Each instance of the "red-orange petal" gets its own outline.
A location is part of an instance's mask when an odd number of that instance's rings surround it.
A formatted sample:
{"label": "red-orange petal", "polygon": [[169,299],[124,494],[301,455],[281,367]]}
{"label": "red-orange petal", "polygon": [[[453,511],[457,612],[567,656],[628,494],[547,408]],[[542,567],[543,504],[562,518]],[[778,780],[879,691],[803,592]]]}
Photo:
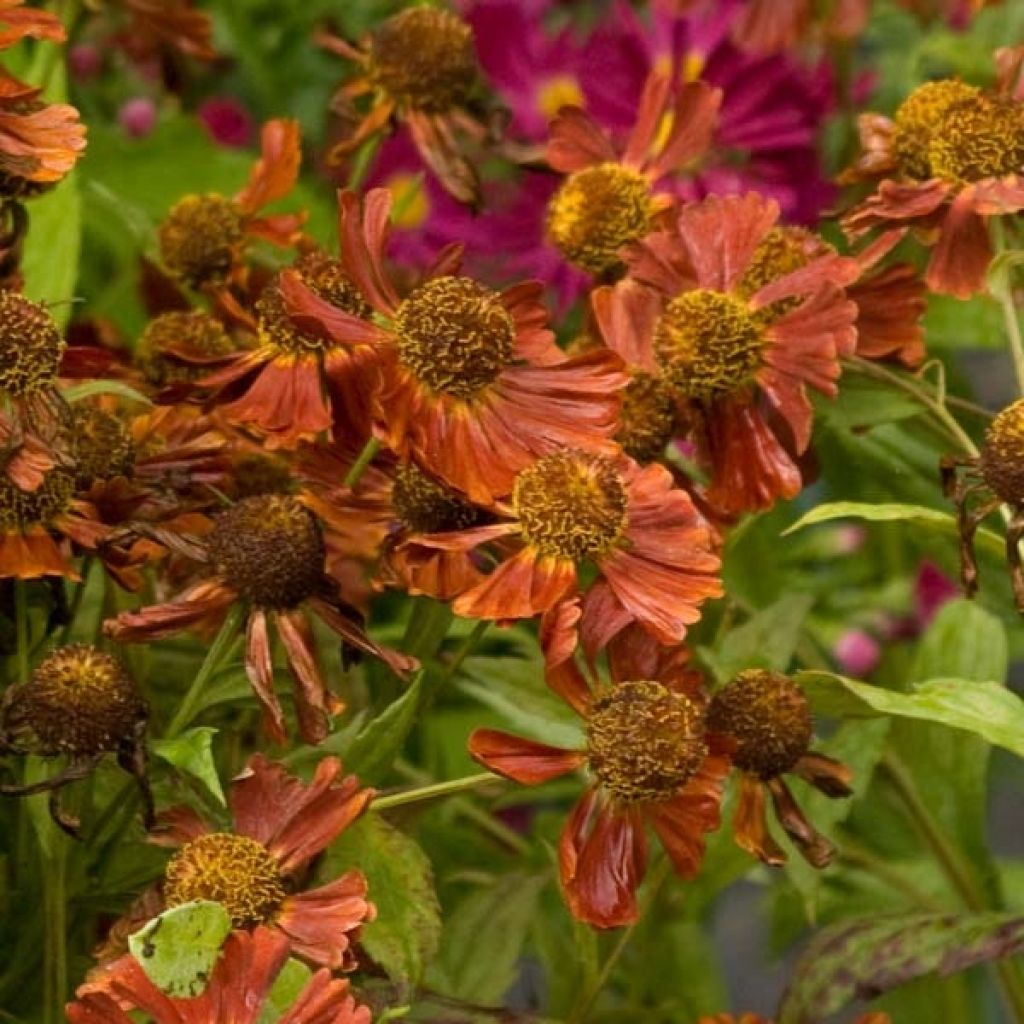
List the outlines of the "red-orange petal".
{"label": "red-orange petal", "polygon": [[495,773],[525,785],[536,785],[567,774],[579,768],[587,758],[583,752],[559,748],[492,729],[477,729],[471,735],[468,742],[469,753],[478,762]]}

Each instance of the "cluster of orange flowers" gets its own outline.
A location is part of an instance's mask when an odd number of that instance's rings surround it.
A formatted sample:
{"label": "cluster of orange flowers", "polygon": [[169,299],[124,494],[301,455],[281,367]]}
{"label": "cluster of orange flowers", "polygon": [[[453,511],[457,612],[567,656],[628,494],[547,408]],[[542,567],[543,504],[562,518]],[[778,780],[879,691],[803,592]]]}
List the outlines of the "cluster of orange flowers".
{"label": "cluster of orange flowers", "polygon": [[[263,126],[261,157],[236,195],[186,195],[159,226],[159,306],[134,346],[67,345],[46,307],[21,295],[14,277],[0,294],[0,381],[5,461],[0,486],[0,577],[22,581],[78,580],[83,555],[133,594],[151,580],[168,599],[109,617],[104,635],[123,645],[245,622],[244,664],[271,742],[284,743],[292,728],[275,688],[272,652],[276,635],[294,683],[295,730],[306,743],[322,743],[343,706],[318,659],[312,617],[340,636],[346,651],[380,659],[401,676],[416,670],[414,658],[376,643],[365,628],[373,597],[385,588],[448,602],[459,616],[489,621],[537,620],[549,686],[580,716],[585,740],[573,750],[482,729],[470,739],[471,755],[493,772],[530,786],[586,767],[588,782],[570,815],[558,850],[562,889],[574,916],[600,928],[634,922],[651,827],[682,878],[700,871],[706,832],[717,828],[726,777],[739,774],[735,840],[769,865],[786,859],[766,823],[767,803],[804,858],[823,867],[834,851],[802,813],[784,777],[793,773],[831,797],[850,795],[851,772],[814,749],[806,697],[789,677],[755,668],[713,692],[689,659],[685,638],[707,601],[722,596],[721,550],[737,518],[795,496],[813,474],[811,393],[835,398],[845,357],[921,363],[924,287],[965,296],[981,288],[991,256],[984,220],[1024,208],[1024,126],[1019,51],[1000,53],[998,86],[987,91],[952,80],[921,86],[891,118],[863,118],[864,152],[849,175],[880,183],[843,221],[851,240],[882,227],[872,242],[844,254],[812,230],[781,223],[778,204],[755,193],[682,202],[667,184],[698,164],[711,144],[721,96],[715,87],[652,71],[631,133],[621,146],[579,107],[561,108],[542,157],[561,182],[548,207],[548,236],[567,261],[593,275],[584,325],[566,345],[556,344],[541,285],[523,281],[498,290],[461,272],[459,247],[446,248],[413,275],[388,261],[390,191],[340,191],[338,255],[305,234],[302,212],[283,212],[301,163],[299,125],[278,119]],[[308,787],[258,754],[232,786],[233,830],[221,833],[186,810],[162,810],[152,838],[178,847],[159,886],[143,895],[106,942],[107,963],[82,989],[69,1017],[80,1024],[122,1023],[133,1006],[162,1021],[213,1020],[263,994],[290,951],[321,968],[286,1021],[367,1022],[369,1013],[330,972],[353,967],[352,940],[374,911],[359,871],[310,891],[294,891],[301,872],[374,798],[326,757]],[[418,5],[385,22],[361,47],[329,43],[362,69],[337,101],[350,108],[370,94],[371,108],[336,158],[372,141],[397,117],[456,197],[472,203],[478,194],[463,143],[489,145],[488,128],[462,102],[477,80],[470,30],[455,14]],[[9,696],[0,719],[8,748],[70,758],[53,785],[80,776],[111,752],[145,785],[145,703],[115,658],[84,646],[55,649]],[[199,897],[224,903],[237,928],[197,1010],[181,1011],[123,952],[125,934],[164,909]],[[0,113],[0,192],[14,202],[69,171],[85,142],[73,108],[41,103],[37,90],[5,77]],[[52,16],[2,0],[0,42],[63,36]],[[149,405],[111,396],[67,402],[69,385],[95,376],[116,379],[148,397]],[[888,254],[908,230],[935,247],[925,280]],[[55,817],[70,832],[77,824],[53,802]],[[799,22],[811,5],[786,3]],[[268,270],[267,245],[284,255]]]}

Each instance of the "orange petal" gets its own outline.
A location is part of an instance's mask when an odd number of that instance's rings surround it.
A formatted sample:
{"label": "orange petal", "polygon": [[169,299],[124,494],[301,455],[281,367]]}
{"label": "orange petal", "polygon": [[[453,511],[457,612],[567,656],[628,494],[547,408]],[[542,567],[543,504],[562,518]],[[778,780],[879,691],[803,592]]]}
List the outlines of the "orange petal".
{"label": "orange petal", "polygon": [[525,785],[536,785],[572,772],[583,764],[586,758],[584,753],[555,747],[492,729],[476,729],[469,738],[468,749],[471,756],[485,767],[504,777]]}

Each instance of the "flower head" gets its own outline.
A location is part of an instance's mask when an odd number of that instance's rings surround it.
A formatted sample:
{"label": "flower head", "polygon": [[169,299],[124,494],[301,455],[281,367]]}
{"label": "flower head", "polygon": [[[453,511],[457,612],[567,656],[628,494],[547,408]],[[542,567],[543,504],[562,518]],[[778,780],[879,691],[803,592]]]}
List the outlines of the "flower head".
{"label": "flower head", "polygon": [[[131,1024],[133,1011],[140,1011],[157,1024],[221,1024],[229,1020],[234,1024],[257,1024],[274,982],[286,964],[291,948],[288,937],[273,929],[261,926],[251,932],[235,931],[228,937],[205,990],[195,998],[183,999],[169,997],[151,981],[135,957],[127,954],[109,965],[78,989],[75,1001],[67,1006],[67,1017],[71,1024]],[[277,1020],[278,1024],[371,1024],[370,1009],[357,1004],[350,993],[348,980],[333,978],[328,967],[315,972],[293,1003]]]}
{"label": "flower head", "polygon": [[264,710],[267,730],[277,742],[285,738],[285,716],[275,691],[268,624],[275,623],[295,684],[299,731],[308,742],[321,742],[328,733],[328,716],[345,706],[328,689],[317,659],[307,608],[353,647],[381,658],[401,673],[411,667],[412,660],[375,644],[364,632],[359,615],[338,595],[338,585],[325,574],[325,548],[318,519],[290,495],[265,494],[244,498],[216,516],[211,532],[196,545],[197,556],[207,563],[207,577],[171,602],[121,614],[105,624],[106,633],[121,642],[138,642],[172,634],[189,627],[223,617],[231,605],[242,601],[247,609],[246,673]]}
{"label": "flower head", "polygon": [[811,750],[812,720],[809,705],[801,689],[790,678],[779,673],[758,669],[744,671],[712,696],[707,712],[707,731],[720,737],[730,750],[732,762],[742,773],[741,789],[733,826],[737,844],[770,865],[785,862],[785,854],[768,833],[765,818],[765,794],[770,794],[780,824],[809,863],[818,868],[828,865],[834,853],[833,845],[816,831],[801,811],[782,776],[792,771],[830,797],[849,796],[852,773],[840,763]]}

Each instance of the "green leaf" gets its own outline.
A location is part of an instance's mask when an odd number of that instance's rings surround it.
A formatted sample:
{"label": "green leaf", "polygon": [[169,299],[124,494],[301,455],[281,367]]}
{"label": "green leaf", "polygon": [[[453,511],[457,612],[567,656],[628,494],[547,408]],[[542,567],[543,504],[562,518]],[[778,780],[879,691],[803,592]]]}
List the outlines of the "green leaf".
{"label": "green leaf", "polygon": [[518,964],[546,878],[542,876],[514,873],[500,878],[492,884],[481,887],[464,898],[447,917],[441,952],[430,973],[432,986],[448,996],[486,1005],[498,1005],[516,978]]}
{"label": "green leaf", "polygon": [[22,265],[25,281],[24,291],[27,297],[48,306],[53,317],[62,328],[71,317],[81,251],[81,206],[76,173],[71,173],[49,193],[32,201],[29,211],[29,229],[23,250]]}
{"label": "green leaf", "polygon": [[[787,536],[808,526],[841,518],[855,518],[881,522],[904,521],[919,523],[927,527],[952,536],[959,536],[956,521],[952,514],[925,506],[896,503],[875,504],[849,501],[839,501],[820,505],[808,512],[781,534]],[[1005,541],[992,531],[982,528],[977,531],[977,543],[999,554],[1005,551]]]}
{"label": "green leaf", "polygon": [[762,668],[784,672],[792,659],[804,622],[814,600],[812,595],[796,593],[788,595],[754,615],[747,621],[727,634],[717,650],[700,649],[702,658],[709,664],[719,682],[725,683],[743,669]]}
{"label": "green leaf", "polygon": [[368,723],[354,738],[343,754],[346,768],[365,781],[375,781],[385,774],[402,748],[418,716],[425,690],[424,674],[421,670],[405,693],[391,704],[379,715]]}
{"label": "green leaf", "polygon": [[172,998],[194,998],[205,990],[211,972],[218,958],[221,947],[231,930],[231,920],[228,912],[221,904],[210,901],[193,901],[165,911],[129,937],[129,950],[153,984]]}
{"label": "green leaf", "polygon": [[961,679],[934,679],[915,685],[906,694],[859,682],[835,674],[817,671],[799,672],[796,677],[817,712],[838,717],[865,717],[892,716],[937,723],[975,735],[1024,758],[1024,701],[1000,684]]}
{"label": "green leaf", "polygon": [[918,649],[911,672],[911,678],[921,681],[937,677],[956,677],[980,682],[1005,680],[1009,664],[1006,631],[1001,621],[972,600],[956,599],[943,605],[930,625]]}
{"label": "green leaf", "polygon": [[276,1024],[294,1004],[312,976],[312,970],[302,962],[289,957],[273,984],[256,1024]]}
{"label": "green leaf", "polygon": [[440,909],[434,887],[431,863],[417,843],[378,815],[370,813],[361,818],[331,845],[317,873],[318,882],[326,883],[349,869],[358,868],[367,876],[370,896],[377,909],[377,918],[364,926],[360,940],[367,953],[397,982],[413,985],[420,981],[427,964],[436,953],[441,931]]}
{"label": "green leaf", "polygon": [[837,399],[814,398],[815,414],[838,428],[876,427],[881,424],[909,418],[923,413],[923,405],[910,396],[880,381],[858,374],[855,369],[847,366],[844,370],[840,391]]}
{"label": "green leaf", "polygon": [[856,999],[867,1000],[925,974],[948,975],[976,964],[1012,954],[1024,947],[1024,918],[1008,914],[990,913],[971,915],[924,914],[869,918],[845,922],[820,930],[801,956],[779,1010],[778,1024],[817,1024]]}
{"label": "green leaf", "polygon": [[195,727],[172,739],[161,739],[152,741],[152,749],[155,754],[181,771],[197,779],[222,807],[226,802],[214,761],[212,746],[212,738],[219,731],[211,727]]}

